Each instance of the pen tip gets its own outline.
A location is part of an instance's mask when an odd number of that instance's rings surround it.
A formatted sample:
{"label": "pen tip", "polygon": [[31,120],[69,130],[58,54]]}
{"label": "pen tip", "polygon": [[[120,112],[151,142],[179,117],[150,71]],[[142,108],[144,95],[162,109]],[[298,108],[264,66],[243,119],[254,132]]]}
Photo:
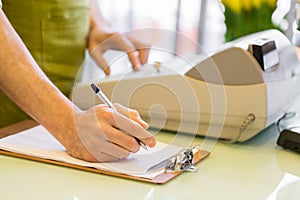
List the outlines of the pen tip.
{"label": "pen tip", "polygon": [[91,86],[95,93],[98,93],[100,91],[98,87],[93,83],[92,82]]}
{"label": "pen tip", "polygon": [[139,143],[142,148],[148,151],[148,148],[147,147],[144,143],[140,141]]}

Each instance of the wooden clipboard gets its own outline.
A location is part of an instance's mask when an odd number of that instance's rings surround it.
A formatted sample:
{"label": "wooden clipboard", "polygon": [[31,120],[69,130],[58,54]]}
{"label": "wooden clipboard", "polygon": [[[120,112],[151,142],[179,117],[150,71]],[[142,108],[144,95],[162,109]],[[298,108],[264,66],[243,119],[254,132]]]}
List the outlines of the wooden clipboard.
{"label": "wooden clipboard", "polygon": [[[11,152],[10,151],[0,150],[0,154],[31,160],[36,161],[52,164],[67,167],[82,170],[92,172],[108,175],[113,176],[124,178],[140,181],[157,184],[163,184],[167,182],[184,172],[165,172],[159,175],[152,179],[137,177],[129,175],[118,173],[103,170],[94,168],[88,167],[62,162],[30,156],[24,154]],[[33,127],[39,124],[31,120],[26,120],[10,126],[0,129],[0,138],[3,138],[8,136]],[[194,154],[194,161],[195,165],[197,163],[208,156],[210,152],[204,151],[198,151],[198,152]]]}

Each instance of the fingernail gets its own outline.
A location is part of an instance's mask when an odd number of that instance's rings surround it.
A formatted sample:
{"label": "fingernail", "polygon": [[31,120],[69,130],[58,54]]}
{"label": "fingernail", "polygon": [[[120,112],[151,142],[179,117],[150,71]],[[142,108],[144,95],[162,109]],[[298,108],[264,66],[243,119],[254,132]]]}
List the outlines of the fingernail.
{"label": "fingernail", "polygon": [[156,145],[156,141],[153,137],[153,139],[151,139],[149,143],[151,143],[149,145],[150,147],[154,147]]}
{"label": "fingernail", "polygon": [[140,69],[141,65],[137,64],[138,65],[133,65],[132,67],[134,71],[138,71]]}
{"label": "fingernail", "polygon": [[140,120],[143,125],[144,128],[147,129],[149,128],[149,124],[142,120]]}
{"label": "fingernail", "polygon": [[110,75],[110,68],[106,68],[104,71],[106,75]]}
{"label": "fingernail", "polygon": [[137,119],[142,125],[145,129],[148,129],[149,125],[148,123],[143,120],[139,115],[137,118]]}

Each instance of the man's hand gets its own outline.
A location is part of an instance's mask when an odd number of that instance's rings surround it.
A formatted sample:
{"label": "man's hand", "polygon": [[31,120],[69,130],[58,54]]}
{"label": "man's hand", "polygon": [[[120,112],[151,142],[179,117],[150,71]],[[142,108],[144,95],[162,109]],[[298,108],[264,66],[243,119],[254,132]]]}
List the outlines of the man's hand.
{"label": "man's hand", "polygon": [[133,136],[137,137],[149,147],[154,147],[156,143],[155,138],[146,129],[148,128],[148,124],[143,121],[137,111],[124,107],[118,104],[115,104],[116,107],[120,113],[116,113],[105,105],[98,105],[85,112],[79,112],[74,114],[75,125],[77,130],[77,136],[70,134],[73,138],[67,138],[64,142],[68,152],[71,156],[88,161],[95,162],[104,162],[115,161],[119,159],[126,158],[130,152],[135,153],[141,148]]}

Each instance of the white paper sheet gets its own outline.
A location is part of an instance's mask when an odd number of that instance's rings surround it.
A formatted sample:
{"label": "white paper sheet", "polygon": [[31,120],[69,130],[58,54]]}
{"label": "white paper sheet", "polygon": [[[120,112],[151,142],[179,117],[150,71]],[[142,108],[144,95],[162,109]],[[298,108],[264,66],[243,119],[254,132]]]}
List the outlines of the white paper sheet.
{"label": "white paper sheet", "polygon": [[149,152],[141,148],[139,152],[130,155],[126,158],[117,162],[103,163],[93,163],[84,161],[74,158],[67,154],[64,147],[42,126],[37,126],[13,135],[0,140],[0,149],[17,153],[48,159],[64,162],[81,166],[91,167],[104,170],[126,174],[134,176],[152,179],[164,171],[164,169],[149,173],[146,172],[150,167],[166,159],[175,155],[182,150],[182,147],[174,146],[174,145],[157,142],[157,145],[153,148],[148,148]]}

